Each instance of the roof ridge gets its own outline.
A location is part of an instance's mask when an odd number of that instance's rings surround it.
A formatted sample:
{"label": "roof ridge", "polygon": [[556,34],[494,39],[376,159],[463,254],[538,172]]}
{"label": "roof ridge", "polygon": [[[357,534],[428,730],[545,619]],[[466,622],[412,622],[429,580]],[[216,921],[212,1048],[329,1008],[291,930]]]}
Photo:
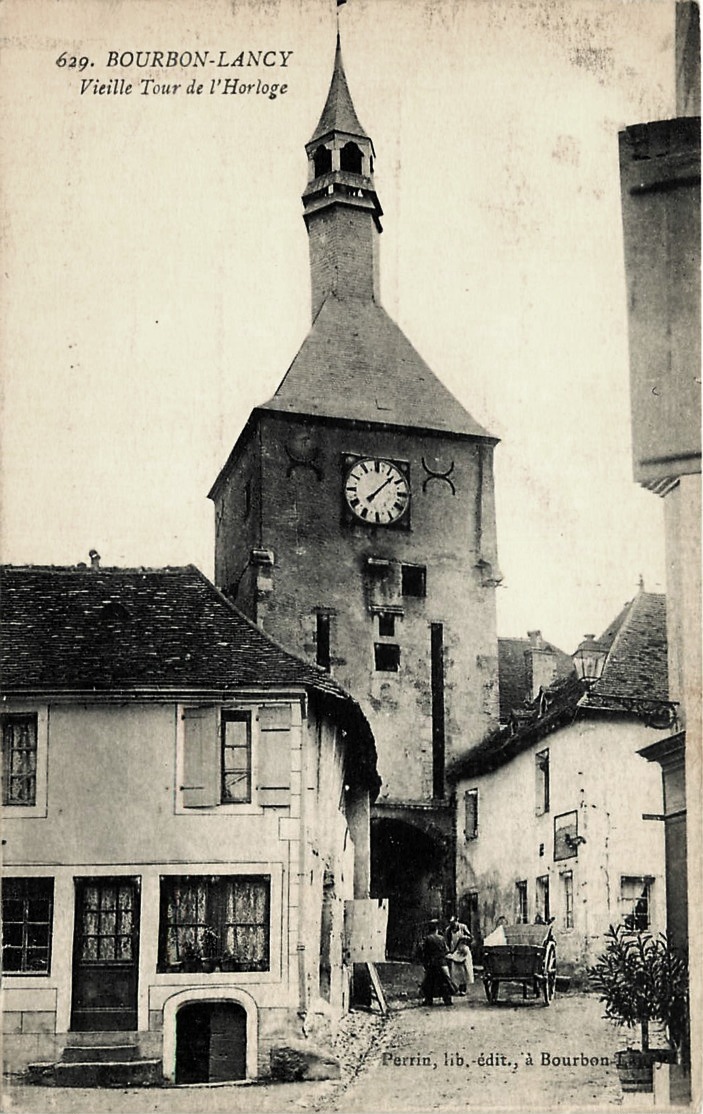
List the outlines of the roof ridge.
{"label": "roof ridge", "polygon": [[71,574],[88,572],[92,574],[109,573],[135,574],[156,573],[178,573],[197,567],[191,564],[170,566],[133,566],[103,565],[92,567],[86,563],[73,565],[43,564],[25,563],[21,564],[7,563],[0,563],[0,569],[7,572],[24,571]]}

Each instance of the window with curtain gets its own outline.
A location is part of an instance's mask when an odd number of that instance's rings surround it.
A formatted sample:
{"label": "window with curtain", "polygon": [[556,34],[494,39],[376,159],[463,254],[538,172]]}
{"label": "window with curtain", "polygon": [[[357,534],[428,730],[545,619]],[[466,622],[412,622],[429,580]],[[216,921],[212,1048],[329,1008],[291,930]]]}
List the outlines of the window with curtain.
{"label": "window with curtain", "polygon": [[269,969],[270,916],[270,879],[266,877],[234,876],[166,876],[161,878],[161,906],[159,970],[173,970],[192,964],[223,966],[230,970],[245,971],[263,971]]}
{"label": "window with curtain", "polygon": [[36,804],[37,744],[37,715],[7,715],[2,717],[3,773],[3,804],[11,806],[32,806]]}

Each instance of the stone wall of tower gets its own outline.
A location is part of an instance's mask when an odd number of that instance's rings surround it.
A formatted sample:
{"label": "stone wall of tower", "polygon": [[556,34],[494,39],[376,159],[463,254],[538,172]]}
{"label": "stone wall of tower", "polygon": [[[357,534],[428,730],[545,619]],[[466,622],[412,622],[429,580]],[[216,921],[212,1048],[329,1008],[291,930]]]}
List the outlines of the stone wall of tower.
{"label": "stone wall of tower", "polygon": [[312,214],[308,220],[309,250],[311,270],[312,300],[312,315],[314,319],[328,294],[378,300],[378,232],[370,212],[339,205]]}
{"label": "stone wall of tower", "polygon": [[257,622],[257,583],[261,584],[261,566],[255,565],[251,555],[261,548],[261,530],[262,502],[259,433],[255,423],[240,441],[235,459],[231,463],[213,497],[215,506],[215,583],[247,615]]}
{"label": "stone wall of tower", "polygon": [[[318,613],[329,617],[332,672],[362,704],[377,738],[383,797],[426,801],[433,797],[433,764],[431,626],[442,625],[446,762],[482,738],[498,722],[497,647],[495,624],[495,588],[489,577],[497,561],[490,443],[408,430],[358,427],[260,412],[262,506],[259,545],[275,555],[269,590],[258,593],[257,614],[263,629],[288,648],[315,661]],[[412,493],[411,529],[370,527],[347,520],[342,500],[345,454],[379,456],[408,463]],[[216,578],[220,587],[242,562],[241,539],[231,527],[249,463],[244,452],[221,489]],[[426,568],[426,596],[402,594],[402,565]],[[375,644],[398,645],[401,665],[397,672],[376,670]],[[311,437],[316,451],[314,463],[291,466],[290,450],[304,433]],[[395,635],[380,635],[379,611],[394,614]],[[243,578],[236,603],[252,615],[252,597]],[[451,469],[450,482],[429,475]]]}

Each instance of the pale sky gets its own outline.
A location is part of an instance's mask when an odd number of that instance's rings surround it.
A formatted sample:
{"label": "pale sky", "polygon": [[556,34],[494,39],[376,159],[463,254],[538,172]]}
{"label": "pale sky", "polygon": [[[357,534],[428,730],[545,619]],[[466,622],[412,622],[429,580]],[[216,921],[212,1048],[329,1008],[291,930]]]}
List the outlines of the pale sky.
{"label": "pale sky", "polygon": [[[5,0],[0,76],[6,155],[2,170],[4,234],[2,560],[13,563],[74,564],[98,548],[105,565],[195,564],[212,577],[214,526],[208,491],[253,406],[272,396],[309,327],[309,268],[300,197],[306,182],[305,144],[318,121],[331,77],[336,28],[334,0],[76,0]],[[384,210],[381,261],[382,302],[429,364],[475,418],[501,440],[495,456],[499,552],[504,581],[497,594],[499,634],[519,636],[534,628],[569,652],[587,632],[600,632],[635,590],[640,572],[649,590],[665,590],[662,501],[635,486],[631,473],[626,299],[622,258],[617,133],[628,124],[674,115],[673,4],[670,0],[349,0],[339,11],[345,67],[359,118],[376,145],[376,188]],[[141,70],[106,66],[110,51],[208,51],[231,60],[242,50],[293,51],[286,68]],[[80,80],[147,77],[182,86],[176,95],[80,94]],[[213,75],[288,84],[284,96],[208,94]],[[93,62],[81,73],[54,65],[63,50]],[[193,78],[207,85],[200,96],[184,93]]]}

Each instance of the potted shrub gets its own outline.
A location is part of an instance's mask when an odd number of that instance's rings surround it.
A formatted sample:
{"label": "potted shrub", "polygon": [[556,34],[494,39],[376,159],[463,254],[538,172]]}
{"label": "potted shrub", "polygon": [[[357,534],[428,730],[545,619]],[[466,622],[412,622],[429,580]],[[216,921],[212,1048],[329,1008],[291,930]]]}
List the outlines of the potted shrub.
{"label": "potted shrub", "polygon": [[219,940],[217,935],[212,929],[206,928],[202,932],[202,970],[206,972],[211,972],[217,969],[219,962]]}
{"label": "potted shrub", "polygon": [[221,967],[223,972],[231,972],[237,970],[237,962],[235,957],[232,952],[227,949],[222,953],[221,962]]}
{"label": "potted shrub", "polygon": [[640,1029],[640,1049],[628,1048],[617,1053],[617,1062],[623,1091],[651,1091],[653,1086],[653,1061],[670,1058],[659,1050],[650,1048],[650,1023],[660,1023],[665,1026],[668,1038],[675,1048],[684,1037],[681,1020],[687,1013],[687,974],[685,964],[669,947],[665,937],[654,938],[650,933],[633,931],[622,925],[611,927],[605,935],[606,947],[597,964],[589,969],[589,980],[605,1005],[605,1016],[617,1025]]}
{"label": "potted shrub", "polygon": [[202,954],[200,948],[187,940],[180,949],[180,956],[183,972],[194,972],[202,969]]}

